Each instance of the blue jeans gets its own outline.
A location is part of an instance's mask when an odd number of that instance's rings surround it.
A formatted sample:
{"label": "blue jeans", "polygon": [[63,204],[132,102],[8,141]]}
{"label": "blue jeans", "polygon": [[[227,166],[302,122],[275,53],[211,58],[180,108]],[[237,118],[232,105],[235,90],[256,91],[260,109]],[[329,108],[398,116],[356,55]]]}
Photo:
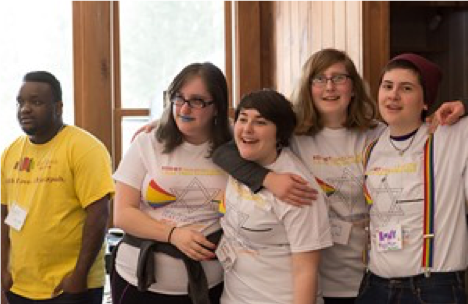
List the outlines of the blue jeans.
{"label": "blue jeans", "polygon": [[464,284],[465,276],[463,271],[442,273],[433,273],[428,277],[421,275],[412,277],[385,279],[375,275],[369,271],[364,277],[361,283],[359,294],[356,300],[355,304],[415,304],[419,303],[436,304],[443,304],[448,303],[459,304],[466,304],[466,297],[464,289]]}
{"label": "blue jeans", "polygon": [[5,293],[7,299],[9,304],[102,304],[103,298],[103,287],[99,288],[88,289],[86,292],[77,294],[67,294],[63,293],[55,298],[43,300],[33,300],[20,296],[9,291]]}

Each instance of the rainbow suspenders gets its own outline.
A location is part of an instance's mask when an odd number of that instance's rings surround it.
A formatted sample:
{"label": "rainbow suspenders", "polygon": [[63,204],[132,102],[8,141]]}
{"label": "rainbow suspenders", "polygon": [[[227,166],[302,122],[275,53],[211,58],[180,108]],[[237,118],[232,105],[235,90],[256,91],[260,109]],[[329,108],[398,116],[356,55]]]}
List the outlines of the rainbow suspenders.
{"label": "rainbow suspenders", "polygon": [[[430,272],[433,266],[434,252],[434,228],[435,198],[434,158],[434,137],[431,133],[426,142],[424,148],[424,155],[423,159],[424,163],[424,212],[423,235],[423,247],[422,266],[425,272],[426,277],[430,276]],[[372,151],[379,139],[376,139],[365,148],[363,155],[363,167],[365,172]],[[373,201],[367,188],[364,181],[363,188],[364,194],[366,201],[369,206],[373,205]],[[368,260],[368,248],[366,247],[363,253],[363,261],[367,266]],[[368,226],[368,233],[370,233],[369,228]],[[371,243],[369,239],[367,243]]]}
{"label": "rainbow suspenders", "polygon": [[432,133],[426,141],[424,149],[424,207],[423,246],[422,266],[425,270],[426,277],[430,275],[430,271],[433,267],[434,249],[434,228],[435,198],[435,189],[434,166],[434,137]]}
{"label": "rainbow suspenders", "polygon": [[[363,192],[365,199],[370,211],[370,206],[374,203],[367,188],[365,184],[365,180],[367,179],[367,175],[365,174],[368,162],[370,158],[371,153],[378,141],[378,139],[373,140],[364,150],[363,155],[363,161],[362,159],[364,173]],[[366,233],[367,235],[362,254],[362,260],[365,266],[367,267],[369,260],[370,242],[371,244],[370,231],[370,218],[366,228]]]}

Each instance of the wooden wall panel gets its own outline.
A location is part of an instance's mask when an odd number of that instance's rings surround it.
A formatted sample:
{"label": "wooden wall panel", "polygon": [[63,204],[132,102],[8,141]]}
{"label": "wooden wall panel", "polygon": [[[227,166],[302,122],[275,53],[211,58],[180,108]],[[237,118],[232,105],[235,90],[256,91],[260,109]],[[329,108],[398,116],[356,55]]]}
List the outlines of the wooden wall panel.
{"label": "wooden wall panel", "polygon": [[112,88],[111,65],[111,45],[110,20],[111,6],[110,2],[86,1],[74,1],[73,6],[73,41],[74,51],[75,113],[75,124],[89,131],[102,141],[110,152],[112,151]]}
{"label": "wooden wall panel", "polygon": [[282,45],[277,46],[282,49],[282,57],[277,58],[277,63],[283,66],[283,75],[280,75],[282,81],[283,89],[282,93],[289,94],[292,80],[291,77],[292,73],[291,62],[291,55],[294,50],[291,49],[291,8],[291,2],[285,0],[280,7],[282,8],[282,15],[283,19],[279,20],[282,27],[278,29],[282,31]]}
{"label": "wooden wall panel", "polygon": [[232,1],[226,1],[224,6],[225,22],[225,48],[226,52],[225,69],[225,74],[228,86],[229,94],[230,108],[234,107],[233,80],[233,68],[232,64],[233,60],[232,55]]}
{"label": "wooden wall panel", "polygon": [[310,42],[311,42],[311,50],[310,54],[322,49],[322,31],[316,29],[322,29],[322,15],[321,11],[322,7],[322,2],[316,1],[311,2],[313,3],[309,3],[309,17],[310,34],[312,38]]}
{"label": "wooden wall panel", "polygon": [[236,88],[234,96],[235,104],[237,104],[242,96],[247,93],[262,88],[261,65],[261,44],[260,21],[261,20],[260,5],[259,1],[243,2],[236,1],[235,4],[236,32],[235,30],[236,40],[236,55],[235,66]]}
{"label": "wooden wall panel", "polygon": [[307,26],[309,23],[309,19],[310,19],[309,15],[310,9],[309,11],[310,4],[304,1],[299,1],[299,12],[300,12],[298,20],[300,25],[304,25],[299,27],[300,35],[300,39],[299,44],[300,50],[299,61],[299,65],[307,60],[311,51],[311,27]]}
{"label": "wooden wall panel", "polygon": [[317,13],[322,15],[322,24],[321,28],[311,29],[315,32],[319,30],[322,32],[322,47],[324,48],[333,47],[335,44],[335,25],[334,6],[334,2],[330,1],[331,2],[321,2],[321,10],[313,12],[312,18],[316,17]]}
{"label": "wooden wall panel", "polygon": [[290,23],[291,21],[290,41],[291,59],[291,63],[290,84],[294,86],[296,79],[300,74],[301,60],[300,62],[301,45],[301,41],[300,37],[302,30],[303,26],[301,26],[300,22],[301,16],[305,14],[299,11],[299,1],[295,1],[290,3],[290,9],[291,9],[290,13],[292,16],[296,16],[296,18],[291,18]]}
{"label": "wooden wall panel", "polygon": [[276,88],[289,97],[296,82],[300,76],[302,66],[312,53],[327,47],[332,47],[345,50],[355,62],[358,68],[362,72],[363,47],[362,42],[362,2],[334,1],[330,2],[320,1],[294,1],[288,2],[276,1],[273,6],[276,26],[274,32],[276,39],[276,47],[277,51],[273,65],[276,72]]}
{"label": "wooden wall panel", "polygon": [[276,38],[274,34],[276,26],[276,24],[274,21],[274,9],[273,7],[274,3],[270,1],[260,1],[260,17],[261,19],[260,24],[261,46],[260,52],[261,58],[261,82],[262,88],[273,88],[275,82],[276,72],[272,64],[276,55]]}
{"label": "wooden wall panel", "polygon": [[363,34],[362,38],[363,52],[363,77],[369,82],[373,96],[377,95],[379,80],[382,69],[388,61],[390,56],[390,20],[389,22],[390,9],[389,2],[385,1],[364,1],[362,11],[362,22]]}
{"label": "wooden wall panel", "polygon": [[276,54],[271,64],[275,66],[276,75],[275,76],[274,88],[277,89],[278,85],[285,83],[285,75],[284,64],[278,64],[278,59],[284,60],[287,53],[284,52],[282,47],[284,38],[283,32],[284,32],[283,26],[280,21],[284,19],[283,15],[285,10],[283,8],[286,2],[282,1],[274,2],[274,22],[276,26],[275,30],[272,36],[276,38],[275,50],[276,48]]}
{"label": "wooden wall panel", "polygon": [[354,35],[351,33],[361,33],[362,25],[362,5],[348,5],[346,8],[346,22],[345,26],[349,35],[346,35],[346,44],[345,48],[347,52],[353,60],[355,64],[359,71],[363,71],[363,65],[362,61],[363,57],[363,45],[362,35]]}
{"label": "wooden wall panel", "polygon": [[[334,2],[330,2],[334,4],[333,10],[334,16],[334,42],[333,46],[334,48],[346,50],[347,34],[347,16],[346,12],[347,10],[347,6],[346,2],[342,1],[338,1]],[[359,35],[353,35],[353,37],[359,37]]]}

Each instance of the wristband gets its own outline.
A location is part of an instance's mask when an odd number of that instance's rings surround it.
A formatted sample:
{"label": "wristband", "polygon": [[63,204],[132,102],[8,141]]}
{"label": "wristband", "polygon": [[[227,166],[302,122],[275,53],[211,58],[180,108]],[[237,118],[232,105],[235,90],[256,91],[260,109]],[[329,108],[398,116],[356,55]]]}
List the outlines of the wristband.
{"label": "wristband", "polygon": [[168,235],[168,237],[167,242],[170,243],[171,243],[171,238],[174,231],[177,227],[175,226],[173,227],[172,227]]}

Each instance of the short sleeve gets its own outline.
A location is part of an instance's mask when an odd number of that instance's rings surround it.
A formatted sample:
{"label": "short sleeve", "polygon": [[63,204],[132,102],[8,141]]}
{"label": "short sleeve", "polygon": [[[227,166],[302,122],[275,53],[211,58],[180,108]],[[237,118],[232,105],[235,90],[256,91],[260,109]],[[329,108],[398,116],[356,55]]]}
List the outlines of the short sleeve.
{"label": "short sleeve", "polygon": [[147,169],[144,164],[143,155],[141,151],[143,143],[142,140],[144,133],[142,136],[138,136],[130,146],[128,150],[123,158],[120,163],[116,171],[113,176],[116,181],[124,183],[136,189],[140,190],[144,179],[147,173]]}
{"label": "short sleeve", "polygon": [[[80,155],[78,159],[74,160],[74,182],[76,194],[82,206],[85,208],[96,201],[109,194],[112,198],[115,192],[115,187],[112,178],[112,170],[110,156],[107,150],[102,143],[95,141],[87,151]],[[76,145],[72,149],[83,149]]]}
{"label": "short sleeve", "polygon": [[286,231],[291,248],[291,252],[302,252],[322,249],[333,245],[330,228],[328,210],[325,201],[324,195],[314,178],[304,170],[298,170],[292,165],[288,168],[293,172],[301,175],[304,179],[308,180],[312,188],[318,189],[319,194],[316,200],[310,206],[298,207],[292,206],[278,199],[273,206],[278,218],[282,221]]}

